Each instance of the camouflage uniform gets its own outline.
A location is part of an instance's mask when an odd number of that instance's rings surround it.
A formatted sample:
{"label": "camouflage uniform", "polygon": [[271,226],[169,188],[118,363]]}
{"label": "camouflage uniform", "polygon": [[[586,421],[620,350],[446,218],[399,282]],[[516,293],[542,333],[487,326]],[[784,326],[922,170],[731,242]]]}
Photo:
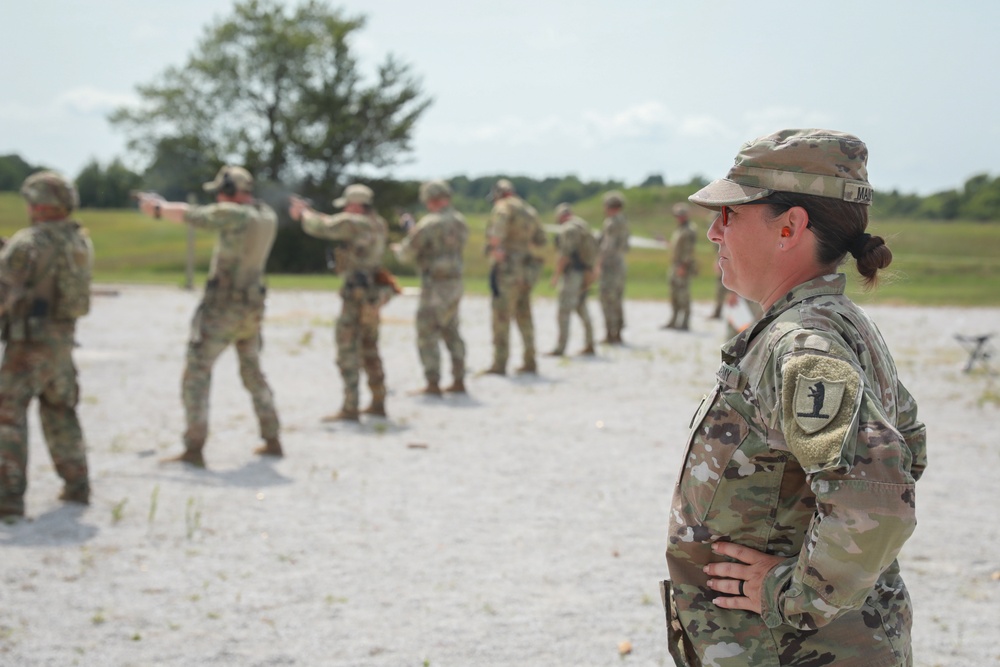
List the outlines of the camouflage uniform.
{"label": "camouflage uniform", "polygon": [[[894,363],[880,333],[864,312],[844,296],[845,276],[826,275],[798,286],[771,307],[763,319],[724,345],[715,388],[694,415],[687,454],[675,489],[666,557],[672,581],[664,582],[670,649],[678,665],[729,667],[752,665],[810,665],[865,666],[910,665],[911,608],[895,557],[915,526],[914,485],[926,465],[925,430],[916,417],[916,403],[898,380]],[[710,551],[713,542],[725,540],[788,559],[770,571],[763,582],[761,615],[716,606],[702,567],[723,559]]]}
{"label": "camouflage uniform", "polygon": [[504,256],[500,262],[494,261],[491,267],[491,282],[493,287],[492,314],[494,357],[491,371],[504,374],[509,355],[509,330],[511,316],[515,319],[523,341],[523,370],[533,372],[536,367],[536,354],[530,298],[531,292],[540,275],[542,260],[531,252],[532,247],[538,248],[545,245],[546,239],[535,209],[513,194],[497,200],[492,211],[487,235],[496,241]]}
{"label": "camouflage uniform", "polygon": [[690,221],[685,219],[674,232],[670,240],[670,246],[672,250],[671,267],[669,278],[671,293],[672,315],[665,328],[688,329],[691,309],[690,281],[696,270],[694,249],[696,240],[696,233]]}
{"label": "camouflage uniform", "polygon": [[463,291],[463,252],[468,236],[468,228],[464,217],[450,205],[438,211],[424,216],[403,240],[399,258],[405,261],[415,260],[420,270],[421,286],[420,302],[417,313],[417,344],[426,379],[429,385],[438,385],[441,376],[439,343],[443,341],[450,355],[453,378],[456,384],[463,383],[465,372],[465,344],[459,332],[459,307]]}
{"label": "camouflage uniform", "polygon": [[227,201],[189,209],[185,215],[185,222],[199,228],[215,231],[219,234],[214,250],[204,296],[192,319],[182,389],[187,426],[184,436],[185,449],[189,452],[201,452],[208,434],[209,402],[212,367],[219,356],[230,344],[235,347],[239,362],[241,379],[252,399],[262,438],[271,442],[279,437],[279,422],[272,393],[260,366],[261,328],[265,306],[264,268],[276,235],[277,216],[273,209],[260,202],[244,204]]}
{"label": "camouflage uniform", "polygon": [[621,332],[624,327],[623,302],[626,278],[626,267],[625,254],[628,250],[630,231],[625,213],[620,213],[605,219],[600,239],[600,300],[605,323],[607,342],[621,342]]}
{"label": "camouflage uniform", "polygon": [[[27,476],[28,439],[27,410],[32,399],[38,397],[42,429],[56,472],[65,482],[62,499],[88,503],[90,490],[85,445],[76,410],[79,394],[77,371],[71,358],[77,317],[89,308],[90,270],[94,254],[85,230],[74,220],[43,220],[15,233],[0,252],[0,325],[5,346],[0,371],[0,515],[23,515]],[[40,172],[26,179],[22,192],[29,204],[57,206],[68,212],[76,206],[75,191],[69,182],[52,172]],[[73,281],[72,289],[79,297],[75,308],[67,308],[61,302],[67,279]]]}
{"label": "camouflage uniform", "polygon": [[382,405],[386,395],[383,366],[378,349],[380,307],[388,298],[385,287],[376,283],[376,275],[381,265],[388,238],[388,226],[385,220],[374,213],[367,214],[344,212],[332,216],[306,211],[302,218],[302,228],[308,235],[337,242],[334,252],[335,272],[343,278],[341,290],[342,307],[335,326],[335,341],[337,349],[337,363],[344,385],[343,412],[353,414],[358,412],[360,371],[364,367],[374,404]]}
{"label": "camouflage uniform", "polygon": [[570,315],[574,310],[580,317],[584,326],[585,338],[585,350],[593,351],[593,328],[586,301],[594,269],[581,260],[580,249],[584,236],[592,233],[587,223],[578,217],[574,216],[561,223],[556,239],[556,248],[559,257],[567,261],[566,268],[561,276],[558,294],[558,341],[553,354],[564,354],[568,340]]}

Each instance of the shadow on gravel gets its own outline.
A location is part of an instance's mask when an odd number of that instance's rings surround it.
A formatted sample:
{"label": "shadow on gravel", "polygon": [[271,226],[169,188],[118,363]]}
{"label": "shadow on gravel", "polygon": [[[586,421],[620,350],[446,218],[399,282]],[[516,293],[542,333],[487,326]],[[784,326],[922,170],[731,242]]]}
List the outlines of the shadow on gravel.
{"label": "shadow on gravel", "polygon": [[80,522],[87,508],[82,505],[68,504],[56,507],[32,519],[18,520],[12,523],[0,523],[0,545],[5,546],[35,547],[44,546],[59,546],[84,543],[96,536],[98,530],[96,526]]}

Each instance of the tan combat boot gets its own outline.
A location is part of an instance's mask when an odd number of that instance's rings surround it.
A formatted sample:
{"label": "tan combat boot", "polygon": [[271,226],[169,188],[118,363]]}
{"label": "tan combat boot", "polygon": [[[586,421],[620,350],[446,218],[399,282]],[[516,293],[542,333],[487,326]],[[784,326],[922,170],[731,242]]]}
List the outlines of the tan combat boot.
{"label": "tan combat boot", "polygon": [[275,457],[279,458],[283,457],[283,449],[278,437],[273,437],[271,438],[267,438],[264,445],[256,448],[254,451],[254,455]]}
{"label": "tan combat boot", "polygon": [[340,411],[325,416],[321,418],[321,422],[328,423],[340,421],[359,422],[360,420],[360,412],[355,408],[350,408],[344,407]]}
{"label": "tan combat boot", "polygon": [[186,448],[182,454],[175,456],[161,459],[161,463],[183,463],[202,468],[206,467],[201,448]]}
{"label": "tan combat boot", "polygon": [[424,396],[442,396],[442,391],[437,381],[428,381],[427,386],[422,389],[412,392],[411,395]]}
{"label": "tan combat boot", "polygon": [[526,374],[537,374],[537,367],[536,363],[534,359],[530,359],[525,361],[525,362],[522,366],[518,368],[516,372],[521,375]]}
{"label": "tan combat boot", "polygon": [[463,378],[456,378],[451,385],[444,390],[445,392],[450,393],[466,393],[466,389]]}

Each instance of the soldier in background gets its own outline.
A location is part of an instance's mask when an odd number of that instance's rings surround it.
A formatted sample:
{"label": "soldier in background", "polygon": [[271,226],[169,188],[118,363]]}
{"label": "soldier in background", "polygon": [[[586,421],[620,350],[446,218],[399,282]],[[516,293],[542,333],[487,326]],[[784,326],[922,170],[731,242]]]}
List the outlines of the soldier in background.
{"label": "soldier in background", "polygon": [[459,307],[463,291],[463,251],[468,238],[468,227],[464,217],[451,204],[451,189],[446,181],[433,180],[421,184],[420,199],[430,211],[409,232],[401,244],[393,244],[393,250],[400,261],[415,261],[420,270],[421,291],[416,324],[418,349],[427,384],[422,393],[437,396],[442,395],[439,343],[443,341],[450,355],[453,383],[443,391],[465,393],[465,345],[459,331]]}
{"label": "soldier in background", "polygon": [[670,243],[672,262],[669,278],[670,282],[672,311],[671,318],[662,328],[666,329],[688,330],[691,310],[690,281],[696,272],[694,248],[696,240],[696,234],[690,222],[688,207],[681,203],[673,205],[673,214],[677,221],[678,225],[671,238]]}
{"label": "soldier in background", "polygon": [[560,203],[556,209],[556,217],[559,227],[555,242],[557,253],[556,265],[551,280],[553,286],[558,285],[558,342],[548,356],[563,356],[568,342],[570,314],[574,311],[579,315],[584,326],[585,346],[578,354],[586,356],[595,355],[593,329],[586,301],[590,285],[593,281],[598,251],[597,242],[586,222],[573,214],[571,206],[567,203]]}
{"label": "soldier in background", "polygon": [[335,326],[335,337],[337,348],[337,363],[344,385],[343,405],[339,412],[323,417],[323,421],[360,421],[359,396],[360,368],[364,367],[372,397],[371,403],[363,413],[379,417],[386,417],[385,401],[386,393],[383,367],[378,348],[380,309],[391,296],[392,291],[383,281],[382,259],[388,240],[388,224],[373,208],[373,190],[362,184],[347,185],[342,196],[333,201],[334,206],[344,210],[334,216],[323,214],[311,209],[304,200],[292,198],[289,212],[292,220],[301,220],[303,230],[311,236],[337,242],[334,254],[335,272],[343,278],[341,290],[342,307]]}
{"label": "soldier in background", "polygon": [[251,396],[264,444],[253,451],[257,455],[279,457],[284,456],[279,434],[279,421],[272,392],[261,368],[260,353],[262,346],[261,328],[265,306],[266,288],[264,280],[265,266],[276,236],[277,216],[273,209],[254,197],[254,178],[241,166],[224,165],[212,181],[204,184],[204,191],[216,194],[216,203],[205,206],[192,206],[183,202],[167,202],[155,196],[140,195],[140,210],[148,215],[218,232],[204,295],[192,320],[182,384],[182,393],[187,425],[183,437],[184,453],[165,461],[176,461],[204,467],[203,450],[208,434],[211,375],[215,361],[228,346],[234,345],[238,358],[242,383]]}
{"label": "soldier in background", "polygon": [[617,191],[610,191],[603,196],[605,219],[599,240],[600,252],[597,270],[600,280],[600,300],[603,313],[606,331],[604,342],[610,344],[622,344],[621,332],[624,327],[623,301],[626,278],[626,267],[625,254],[629,248],[629,226],[624,211],[625,200],[623,194]]}
{"label": "soldier in background", "polygon": [[32,225],[15,233],[0,253],[0,318],[5,346],[0,371],[0,517],[24,516],[24,495],[27,485],[28,432],[26,408],[37,396],[42,429],[56,472],[65,481],[60,500],[85,504],[89,503],[90,487],[84,439],[76,411],[79,395],[77,372],[72,359],[76,320],[88,312],[93,249],[85,230],[68,216],[78,205],[78,192],[72,183],[56,172],[42,171],[27,177],[21,188]]}
{"label": "soldier in background", "polygon": [[534,332],[530,300],[531,292],[540,275],[542,259],[533,254],[532,249],[544,247],[546,240],[536,210],[517,196],[512,183],[506,179],[500,179],[493,188],[494,203],[487,231],[488,252],[492,260],[491,283],[495,290],[492,303],[494,356],[492,365],[485,373],[505,375],[509,352],[509,333],[511,316],[515,319],[523,341],[523,365],[517,369],[518,373],[537,373]]}

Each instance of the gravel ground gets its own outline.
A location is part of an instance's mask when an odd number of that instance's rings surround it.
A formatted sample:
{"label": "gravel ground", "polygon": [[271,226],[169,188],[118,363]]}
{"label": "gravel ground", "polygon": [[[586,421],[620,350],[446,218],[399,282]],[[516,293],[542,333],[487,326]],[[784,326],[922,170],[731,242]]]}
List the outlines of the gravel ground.
{"label": "gravel ground", "polygon": [[[690,416],[711,383],[723,334],[722,323],[706,319],[709,304],[696,304],[693,333],[662,331],[668,305],[656,302],[628,302],[625,348],[603,348],[595,359],[541,359],[538,377],[470,377],[468,396],[432,399],[409,394],[423,385],[412,328],[417,298],[398,297],[385,308],[381,345],[390,389],[387,419],[348,425],[323,425],[319,418],[339,407],[342,387],[333,361],[332,322],[340,303],[333,293],[278,291],[269,297],[263,362],[282,416],[286,458],[271,462],[251,455],[259,441],[248,395],[240,386],[234,353],[228,351],[216,365],[206,471],[157,462],[179,451],[183,420],[179,391],[187,326],[199,295],[175,289],[104,285],[118,295],[99,297],[79,329],[80,411],[89,447],[94,496],[89,508],[63,506],[55,499],[60,489],[32,409],[27,521],[0,526],[3,564],[0,604],[0,663],[12,665],[404,665],[669,665],[657,584],[667,574],[663,556],[669,502]],[[997,631],[1000,626],[1000,525],[995,515],[993,471],[1000,467],[1000,383],[995,375],[961,372],[966,355],[952,335],[1000,331],[1000,309],[873,307],[870,311],[893,348],[903,380],[917,398],[930,435],[930,467],[918,487],[919,528],[900,556],[916,609],[915,646],[917,667],[1000,665]],[[462,306],[470,369],[484,369],[490,362],[488,301],[470,296]],[[538,299],[534,309],[540,351],[555,341],[555,303]],[[570,349],[582,347],[579,322],[574,320]],[[621,642],[631,643],[631,654],[619,656]]]}

